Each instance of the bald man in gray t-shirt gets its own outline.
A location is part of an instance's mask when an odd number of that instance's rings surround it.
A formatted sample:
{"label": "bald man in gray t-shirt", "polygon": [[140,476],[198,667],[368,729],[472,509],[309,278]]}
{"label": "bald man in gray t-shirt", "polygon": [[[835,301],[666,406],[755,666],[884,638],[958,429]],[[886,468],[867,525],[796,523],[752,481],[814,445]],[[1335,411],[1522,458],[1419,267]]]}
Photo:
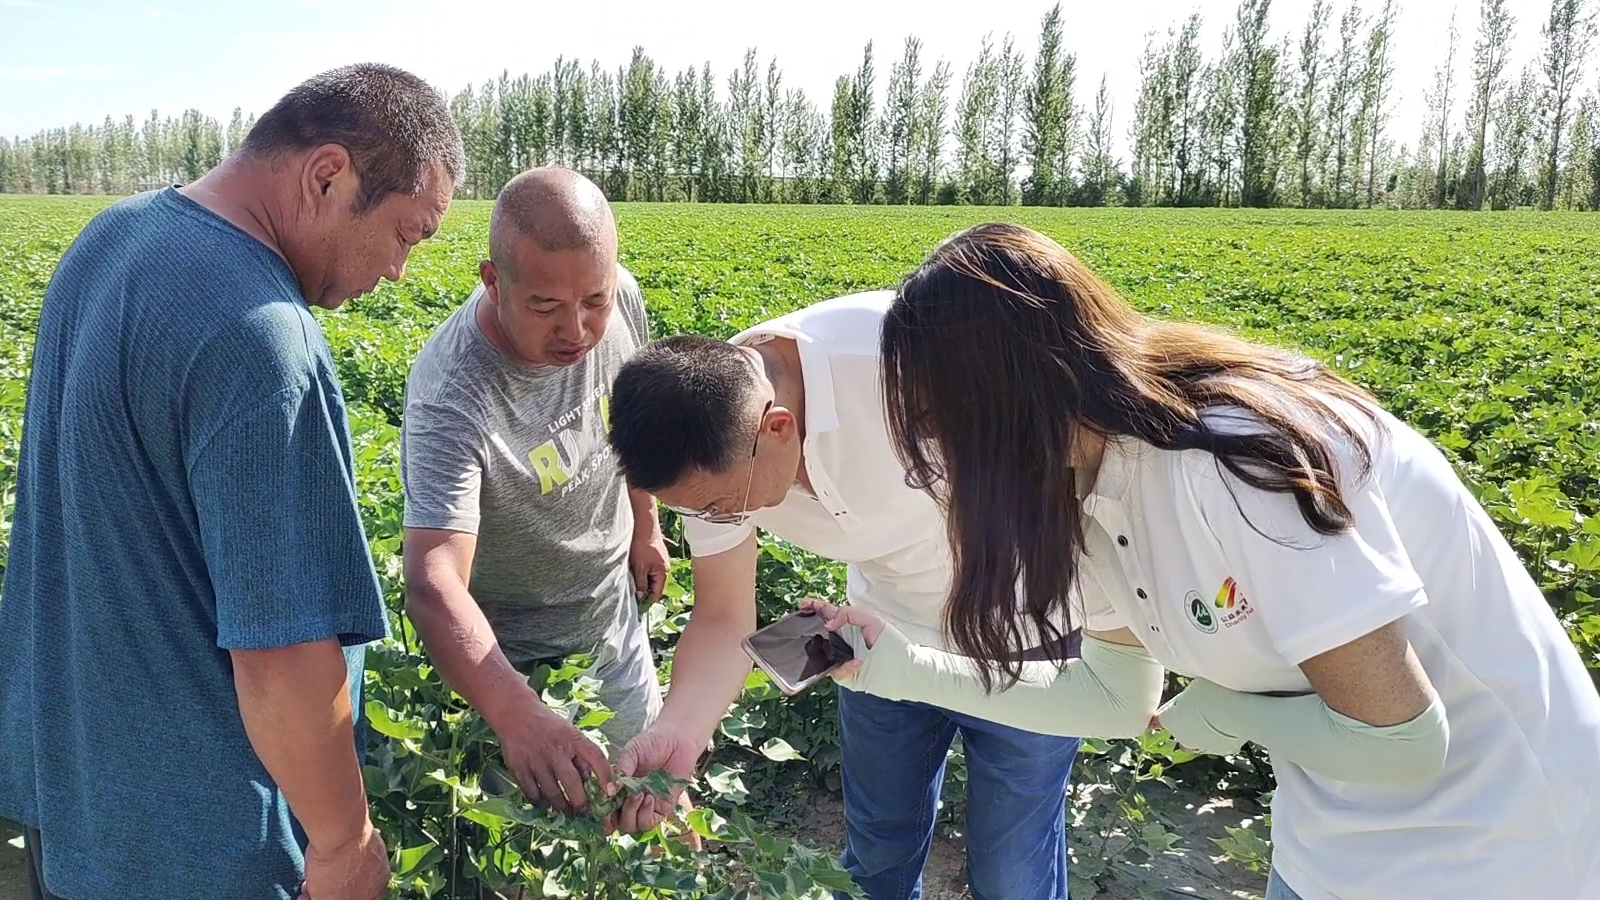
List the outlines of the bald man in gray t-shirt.
{"label": "bald man in gray t-shirt", "polygon": [[482,713],[500,740],[507,765],[531,799],[564,810],[582,808],[582,770],[608,778],[610,762],[591,741],[541,703],[524,678],[541,662],[555,663],[572,653],[594,653],[601,700],[615,715],[599,728],[615,751],[652,722],[662,702],[646,630],[639,618],[637,591],[660,596],[668,564],[652,497],[626,488],[606,439],[610,383],[623,363],[649,339],[638,283],[617,261],[616,234],[608,204],[593,183],[568,170],[548,167],[519,175],[502,191],[491,220],[490,259],[479,265],[483,282],[425,343],[408,377],[402,435],[407,610],[444,680]]}

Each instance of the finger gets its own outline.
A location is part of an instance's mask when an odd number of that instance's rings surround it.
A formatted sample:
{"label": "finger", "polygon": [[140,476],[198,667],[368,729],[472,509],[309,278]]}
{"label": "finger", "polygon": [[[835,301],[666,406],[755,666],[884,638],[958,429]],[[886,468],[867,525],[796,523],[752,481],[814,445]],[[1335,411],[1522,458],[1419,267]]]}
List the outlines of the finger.
{"label": "finger", "polygon": [[624,745],[616,764],[616,771],[623,776],[630,777],[635,775],[635,769],[638,764],[638,737]]}
{"label": "finger", "polygon": [[862,660],[858,659],[851,659],[840,665],[831,672],[832,676],[836,681],[853,679],[860,671],[864,664]]}
{"label": "finger", "polygon": [[611,764],[600,748],[592,741],[580,735],[577,747],[575,748],[578,761],[587,770],[588,774],[594,777],[602,788],[607,788],[611,783],[612,779]]}
{"label": "finger", "polygon": [[642,791],[629,797],[628,806],[628,826],[630,833],[638,834],[653,829],[659,820],[658,809],[661,799],[650,793]]}
{"label": "finger", "polygon": [[653,803],[646,797],[633,812],[632,820],[628,829],[628,833],[637,835],[651,830],[657,826],[661,820]]}
{"label": "finger", "polygon": [[659,826],[669,815],[674,805],[671,801],[660,798],[653,798],[653,802],[646,804],[643,808],[643,812],[640,818],[640,831],[649,831]]}
{"label": "finger", "polygon": [[588,805],[583,783],[584,779],[578,770],[575,758],[570,757],[565,759],[559,759],[553,763],[552,770],[561,790],[573,810],[583,810]]}
{"label": "finger", "polygon": [[648,795],[640,793],[629,796],[624,802],[617,813],[619,829],[625,833],[636,833],[639,829],[640,810],[648,799]]}
{"label": "finger", "polygon": [[801,604],[802,608],[810,610],[815,612],[827,619],[831,618],[838,613],[838,608],[831,603],[820,598],[811,597],[803,600]]}
{"label": "finger", "polygon": [[539,805],[543,802],[543,792],[540,788],[533,767],[529,766],[519,770],[507,762],[512,777],[530,804]]}
{"label": "finger", "polygon": [[838,628],[833,623],[837,622],[841,612],[840,608],[826,601],[815,598],[811,598],[804,602],[804,608],[809,610],[823,620],[825,629],[832,630]]}
{"label": "finger", "polygon": [[667,572],[664,566],[654,570],[651,574],[650,585],[651,583],[651,594],[653,598],[659,599],[663,595]]}
{"label": "finger", "polygon": [[531,773],[543,803],[552,810],[561,814],[570,814],[571,808],[563,794],[557,776],[550,766],[548,764],[531,766]]}

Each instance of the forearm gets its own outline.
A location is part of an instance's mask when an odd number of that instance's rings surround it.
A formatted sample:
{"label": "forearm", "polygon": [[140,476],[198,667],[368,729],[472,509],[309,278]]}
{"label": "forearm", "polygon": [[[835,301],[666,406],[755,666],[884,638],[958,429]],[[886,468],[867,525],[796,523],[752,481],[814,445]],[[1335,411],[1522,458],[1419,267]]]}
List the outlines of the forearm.
{"label": "forearm", "polygon": [[1141,647],[1108,643],[1085,635],[1081,657],[1059,665],[1048,661],[1024,662],[1019,682],[1006,689],[986,694],[973,659],[910,643],[890,624],[867,651],[858,630],[851,625],[841,630],[863,660],[862,670],[844,686],[891,699],[922,702],[1034,732],[1053,735],[1116,738],[1135,736],[1145,731],[1160,702],[1164,676],[1163,668]]}
{"label": "forearm", "polygon": [[407,613],[443,681],[481,713],[496,733],[501,732],[513,710],[526,710],[529,704],[540,702],[526,678],[513,667],[501,649],[485,616],[463,584],[424,583],[408,590]]}
{"label": "forearm", "polygon": [[361,835],[368,821],[368,809],[355,744],[346,660],[336,640],[331,639],[270,650],[231,651],[240,714],[253,749],[279,788],[313,844],[335,848]]}
{"label": "forearm", "polygon": [[1309,771],[1341,781],[1372,783],[1410,783],[1434,777],[1443,769],[1449,742],[1449,729],[1442,702],[1435,696],[1421,714],[1396,725],[1374,726],[1343,715],[1329,708],[1318,694],[1279,697],[1237,692],[1197,678],[1160,713],[1161,723],[1184,745],[1220,755],[1237,752],[1245,741],[1253,742]]}
{"label": "forearm", "polygon": [[629,501],[633,516],[635,535],[653,535],[660,532],[658,509],[655,498],[652,494],[629,487],[628,492]]}
{"label": "forearm", "polygon": [[742,639],[756,629],[755,607],[752,602],[742,613],[708,617],[693,614],[679,639],[671,665],[670,686],[660,718],[695,736],[697,741],[709,741],[731,705],[742,692],[753,663],[742,648]]}

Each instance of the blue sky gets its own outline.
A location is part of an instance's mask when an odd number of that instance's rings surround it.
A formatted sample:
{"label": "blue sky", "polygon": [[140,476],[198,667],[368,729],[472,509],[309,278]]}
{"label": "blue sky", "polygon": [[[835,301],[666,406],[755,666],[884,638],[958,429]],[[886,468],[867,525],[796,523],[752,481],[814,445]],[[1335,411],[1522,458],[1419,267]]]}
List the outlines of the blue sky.
{"label": "blue sky", "polygon": [[[258,113],[295,82],[317,71],[353,61],[378,60],[408,68],[451,92],[500,74],[544,71],[560,55],[621,66],[638,43],[671,72],[709,60],[721,78],[755,45],[763,64],[776,54],[788,87],[802,87],[815,102],[829,99],[834,78],[855,68],[866,40],[873,39],[880,92],[908,32],[923,38],[926,69],[939,57],[952,61],[958,80],[988,31],[999,41],[1009,30],[1030,54],[1050,0],[985,0],[932,14],[929,0],[817,0],[779,5],[721,0],[622,0],[556,5],[543,0],[258,0],[243,2],[178,0],[0,0],[0,135],[25,135],[42,128],[129,114],[144,119],[153,107],[170,116],[192,106],[225,122],[235,105]],[[1089,101],[1103,71],[1109,73],[1120,137],[1130,121],[1144,32],[1174,26],[1194,10],[1206,19],[1204,47],[1212,55],[1238,0],[1066,0],[1068,49],[1079,56],[1080,100]],[[1478,0],[1402,0],[1397,32],[1395,137],[1411,142],[1421,122],[1422,92],[1444,53],[1442,22],[1458,7],[1463,46],[1459,78],[1468,76]],[[1534,54],[1548,0],[1513,0],[1518,34],[1513,70]],[[1275,0],[1271,14],[1276,32],[1299,32],[1312,0]],[[1584,85],[1591,91],[1600,65],[1592,65]],[[1335,20],[1347,0],[1335,0]],[[1363,8],[1377,7],[1379,0],[1361,0]]]}

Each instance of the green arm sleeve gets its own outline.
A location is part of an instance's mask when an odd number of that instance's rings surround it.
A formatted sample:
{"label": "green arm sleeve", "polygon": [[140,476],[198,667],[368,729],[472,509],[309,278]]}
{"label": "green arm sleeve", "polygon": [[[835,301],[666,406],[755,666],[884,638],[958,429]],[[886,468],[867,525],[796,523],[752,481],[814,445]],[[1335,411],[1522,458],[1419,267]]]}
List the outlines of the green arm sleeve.
{"label": "green arm sleeve", "polygon": [[1443,769],[1449,741],[1449,730],[1443,705],[1437,697],[1414,719],[1392,726],[1373,726],[1331,710],[1317,694],[1292,697],[1274,697],[1233,691],[1198,677],[1160,712],[1161,723],[1183,747],[1219,755],[1237,753],[1245,741],[1251,741],[1315,774],[1343,781],[1367,783],[1409,783],[1436,777]]}
{"label": "green arm sleeve", "polygon": [[1164,670],[1144,648],[1108,643],[1085,635],[1080,658],[1067,661],[1063,667],[1049,661],[1024,662],[1019,682],[1007,689],[986,694],[972,659],[911,643],[892,625],[887,625],[871,650],[866,649],[858,628],[848,625],[839,632],[851,643],[864,666],[855,676],[839,680],[843,686],[890,699],[923,702],[1010,726],[1049,735],[1109,738],[1134,737],[1146,731],[1160,701],[1164,682]]}

